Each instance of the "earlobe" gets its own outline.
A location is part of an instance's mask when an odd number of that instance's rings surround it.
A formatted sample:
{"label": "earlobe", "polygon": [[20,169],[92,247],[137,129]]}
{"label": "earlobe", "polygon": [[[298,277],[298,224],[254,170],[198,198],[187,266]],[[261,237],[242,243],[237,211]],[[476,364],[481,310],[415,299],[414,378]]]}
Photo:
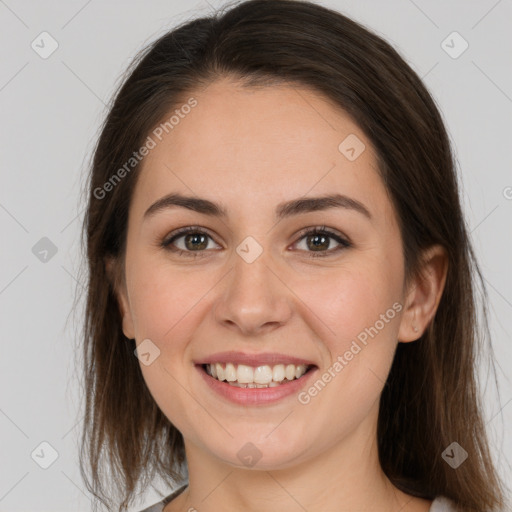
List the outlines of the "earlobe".
{"label": "earlobe", "polygon": [[409,342],[417,340],[424,332],[435,315],[444,290],[448,269],[448,259],[446,251],[441,245],[434,245],[427,249],[423,256],[423,264],[420,272],[413,281],[408,292],[405,310],[402,318],[398,336],[398,342]]}
{"label": "earlobe", "polygon": [[120,278],[119,273],[118,263],[113,257],[105,258],[105,267],[108,278],[113,290],[118,303],[118,307],[122,320],[122,329],[125,336],[129,339],[135,339],[132,317],[126,289],[123,279]]}

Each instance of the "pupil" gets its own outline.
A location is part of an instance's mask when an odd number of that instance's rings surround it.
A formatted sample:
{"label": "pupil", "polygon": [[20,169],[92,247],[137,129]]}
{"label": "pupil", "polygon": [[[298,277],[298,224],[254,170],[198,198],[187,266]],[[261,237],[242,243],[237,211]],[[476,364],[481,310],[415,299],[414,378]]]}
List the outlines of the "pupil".
{"label": "pupil", "polygon": [[[328,246],[328,242],[327,237],[326,237],[323,235],[314,235],[310,238],[317,241],[313,242],[313,248],[318,248],[324,246]],[[319,243],[315,242],[318,241],[320,238],[321,242]]]}
{"label": "pupil", "polygon": [[[205,235],[201,234],[191,234],[186,236],[185,242],[188,249],[192,249],[193,250],[198,248],[202,249],[206,248],[207,244],[208,243],[205,243],[206,238]],[[201,246],[195,245],[195,243],[200,239],[202,239]],[[190,244],[187,242],[191,242]]]}

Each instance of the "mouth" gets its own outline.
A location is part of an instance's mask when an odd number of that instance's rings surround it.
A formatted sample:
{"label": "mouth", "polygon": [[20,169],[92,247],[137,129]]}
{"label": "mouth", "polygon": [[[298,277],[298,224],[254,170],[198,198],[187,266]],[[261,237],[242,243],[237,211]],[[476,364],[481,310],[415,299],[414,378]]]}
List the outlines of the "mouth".
{"label": "mouth", "polygon": [[233,387],[255,389],[279,387],[301,379],[312,370],[317,367],[315,365],[297,364],[280,364],[253,366],[228,362],[224,363],[217,362],[199,365],[205,373],[217,381],[225,383]]}
{"label": "mouth", "polygon": [[203,382],[216,396],[233,404],[246,407],[277,404],[294,396],[309,384],[318,372],[319,367],[310,360],[283,353],[271,352],[252,353],[239,351],[227,351],[214,353],[194,361],[195,367],[201,377]]}

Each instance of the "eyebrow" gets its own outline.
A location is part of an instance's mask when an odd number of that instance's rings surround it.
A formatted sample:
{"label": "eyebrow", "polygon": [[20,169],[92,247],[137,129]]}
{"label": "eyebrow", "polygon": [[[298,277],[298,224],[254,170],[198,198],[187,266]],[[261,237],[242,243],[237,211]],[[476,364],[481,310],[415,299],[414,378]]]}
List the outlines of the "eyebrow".
{"label": "eyebrow", "polygon": [[[366,206],[357,200],[341,194],[324,195],[326,196],[301,198],[281,203],[276,208],[275,217],[279,220],[296,215],[317,211],[321,211],[333,208],[342,208],[356,211],[371,220],[372,216]],[[144,214],[144,219],[154,216],[158,212],[175,207],[182,207],[209,216],[226,219],[228,216],[227,210],[219,204],[203,198],[188,196],[183,195],[179,193],[171,193],[159,199],[148,208]]]}

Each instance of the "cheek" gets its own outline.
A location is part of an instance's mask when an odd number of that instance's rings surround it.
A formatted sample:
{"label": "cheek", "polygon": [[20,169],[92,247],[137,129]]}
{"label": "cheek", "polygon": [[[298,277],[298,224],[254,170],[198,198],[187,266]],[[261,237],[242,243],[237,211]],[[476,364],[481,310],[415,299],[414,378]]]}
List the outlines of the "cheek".
{"label": "cheek", "polygon": [[141,371],[148,388],[158,406],[180,431],[189,432],[201,410],[194,400],[190,400],[190,396],[186,390],[190,389],[190,369],[189,345],[208,305],[207,294],[215,281],[209,282],[207,275],[180,272],[161,264],[138,266],[137,272],[132,272],[132,297],[131,304],[136,320],[135,329],[137,344],[148,338],[158,347],[159,355],[150,365],[141,364]]}
{"label": "cheek", "polygon": [[131,308],[134,316],[137,339],[150,338],[161,344],[166,344],[169,339],[182,339],[175,335],[189,320],[188,316],[200,303],[201,299],[212,286],[207,275],[192,272],[187,274],[187,270],[179,270],[159,261],[152,261],[148,258],[139,258],[138,262],[134,261],[131,270],[130,297]]}
{"label": "cheek", "polygon": [[391,307],[400,298],[399,291],[400,276],[393,276],[392,273],[379,270],[383,266],[370,263],[365,264],[361,263],[358,268],[354,265],[332,269],[322,275],[318,275],[313,279],[298,278],[290,286],[311,312],[310,317],[316,324],[315,331],[321,334],[333,357],[343,353],[350,348],[350,342],[359,336],[363,341],[368,329],[377,324],[377,329],[385,338],[396,329],[398,313]]}
{"label": "cheek", "polygon": [[337,420],[330,424],[335,430],[344,424],[347,428],[361,420],[379,397],[388,375],[396,346],[401,307],[399,302],[400,276],[390,271],[382,271],[382,265],[376,262],[360,266],[357,270],[352,266],[334,271],[312,283],[296,282],[294,286],[297,293],[312,312],[309,316],[313,329],[321,337],[319,344],[325,355],[324,365],[317,379],[301,398],[301,403],[317,412],[319,417],[326,415]]}

